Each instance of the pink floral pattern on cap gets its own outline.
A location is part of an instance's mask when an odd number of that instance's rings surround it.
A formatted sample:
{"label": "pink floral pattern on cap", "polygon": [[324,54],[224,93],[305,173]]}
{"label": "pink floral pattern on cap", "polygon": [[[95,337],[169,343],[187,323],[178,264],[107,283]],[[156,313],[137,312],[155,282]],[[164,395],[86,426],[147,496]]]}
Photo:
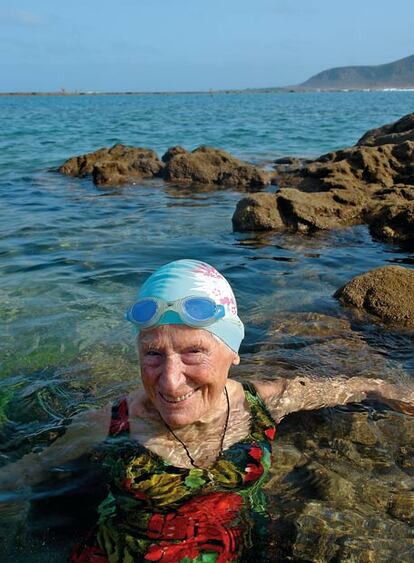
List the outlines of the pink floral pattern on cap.
{"label": "pink floral pattern on cap", "polygon": [[197,266],[194,271],[195,273],[199,273],[207,277],[225,279],[215,268],[205,263],[204,263]]}
{"label": "pink floral pattern on cap", "polygon": [[224,276],[218,272],[215,268],[205,263],[200,263],[193,271],[199,283],[198,289],[200,289],[206,293],[218,303],[222,304],[225,308],[227,316],[237,316],[237,304],[231,287]]}

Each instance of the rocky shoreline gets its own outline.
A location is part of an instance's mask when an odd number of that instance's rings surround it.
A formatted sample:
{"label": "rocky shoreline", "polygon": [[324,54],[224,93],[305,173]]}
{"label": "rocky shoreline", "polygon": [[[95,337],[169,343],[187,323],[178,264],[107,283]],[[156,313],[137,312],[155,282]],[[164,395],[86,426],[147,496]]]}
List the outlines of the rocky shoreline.
{"label": "rocky shoreline", "polygon": [[[367,224],[373,237],[378,240],[400,243],[414,243],[414,112],[397,121],[369,131],[352,147],[325,154],[314,160],[287,157],[274,162],[275,171],[269,171],[240,160],[226,152],[212,147],[201,146],[190,152],[179,146],[171,147],[160,159],[155,151],[146,148],[130,147],[120,144],[68,159],[59,169],[60,173],[80,178],[91,176],[97,187],[112,187],[138,183],[150,178],[160,178],[175,185],[209,186],[255,192],[240,199],[232,218],[234,231],[274,231],[310,234],[360,224]],[[362,309],[385,322],[412,329],[414,325],[414,270],[390,266],[377,269],[357,277],[334,294],[342,304]],[[275,193],[262,190],[272,184],[277,186]]]}
{"label": "rocky shoreline", "polygon": [[[316,232],[358,224],[368,224],[373,237],[385,241],[414,241],[414,112],[391,124],[369,131],[352,147],[325,154],[314,160],[284,158],[275,162],[275,173],[237,159],[225,151],[211,147],[201,146],[190,152],[179,146],[171,147],[160,159],[155,151],[146,148],[130,147],[120,144],[68,159],[59,169],[61,173],[76,177],[92,176],[95,186],[112,187],[136,183],[149,178],[159,178],[175,184],[198,184],[225,187],[240,190],[259,191],[241,199],[232,218],[234,231],[256,231],[277,230],[311,234]],[[271,184],[278,186],[275,194],[261,191]]]}
{"label": "rocky shoreline", "polygon": [[233,216],[233,228],[238,231],[265,230],[284,230],[303,233],[311,233],[358,224],[368,224],[372,236],[380,240],[401,242],[414,240],[414,112],[393,123],[367,132],[355,146],[323,155],[312,161],[289,159],[276,163],[276,182],[280,189],[274,194],[253,194],[240,201]]}

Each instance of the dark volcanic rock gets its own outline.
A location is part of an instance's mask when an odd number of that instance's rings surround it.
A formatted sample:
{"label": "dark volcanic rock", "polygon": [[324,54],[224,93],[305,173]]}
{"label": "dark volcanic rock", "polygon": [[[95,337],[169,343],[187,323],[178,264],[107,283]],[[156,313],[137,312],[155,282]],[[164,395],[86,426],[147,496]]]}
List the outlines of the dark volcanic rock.
{"label": "dark volcanic rock", "polygon": [[384,321],[410,328],[414,328],[414,270],[397,266],[387,266],[372,270],[364,274],[357,276],[336,292],[334,296],[346,305],[351,305],[375,315]]}
{"label": "dark volcanic rock", "polygon": [[[277,166],[277,183],[281,189],[275,196],[275,206],[269,221],[269,199],[256,198],[254,206],[242,200],[237,207],[233,220],[234,228],[238,230],[258,230],[285,229],[309,233],[359,223],[368,223],[375,237],[392,241],[404,241],[413,239],[414,163],[414,114],[410,114],[397,122],[367,133],[356,146],[326,154],[311,162],[299,163],[295,160],[284,159],[284,163]],[[390,143],[383,144],[386,137]],[[249,213],[254,213],[254,218],[249,217]],[[263,214],[259,206],[263,204]]]}
{"label": "dark volcanic rock", "polygon": [[148,149],[136,147],[130,147],[119,144],[109,148],[103,148],[91,153],[71,158],[60,167],[58,171],[65,174],[77,177],[82,177],[91,174],[96,185],[103,186],[114,186],[128,183],[132,183],[136,180],[144,178],[148,178],[159,175],[164,166],[154,151]]}
{"label": "dark volcanic rock", "polygon": [[258,168],[251,164],[239,160],[224,151],[209,147],[201,146],[190,153],[178,147],[171,149],[164,155],[163,159],[166,163],[163,175],[165,180],[176,183],[193,183],[222,185],[238,188],[242,187],[251,188],[259,188],[270,184],[271,175],[267,172]]}

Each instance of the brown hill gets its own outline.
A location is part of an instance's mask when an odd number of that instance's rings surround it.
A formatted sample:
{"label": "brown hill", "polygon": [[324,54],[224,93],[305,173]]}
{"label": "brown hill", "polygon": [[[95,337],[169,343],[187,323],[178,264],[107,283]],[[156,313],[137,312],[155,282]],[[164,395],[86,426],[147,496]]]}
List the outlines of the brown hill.
{"label": "brown hill", "polygon": [[371,66],[351,66],[339,67],[325,70],[313,76],[303,83],[297,88],[310,90],[317,89],[329,90],[344,89],[363,89],[368,88],[372,89],[395,88],[414,88],[414,54],[405,58],[386,64]]}

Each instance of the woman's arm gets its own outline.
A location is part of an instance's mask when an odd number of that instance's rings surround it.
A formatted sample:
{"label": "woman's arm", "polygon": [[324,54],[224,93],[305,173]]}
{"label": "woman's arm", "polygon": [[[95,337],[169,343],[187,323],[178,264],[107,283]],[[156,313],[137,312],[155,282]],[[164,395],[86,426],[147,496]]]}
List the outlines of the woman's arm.
{"label": "woman's arm", "polygon": [[44,479],[51,468],[61,465],[91,451],[94,447],[105,439],[108,434],[111,414],[111,404],[101,409],[86,411],[75,417],[63,436],[59,438],[50,446],[38,453],[27,454],[17,461],[4,466],[0,468],[0,491],[17,491],[40,482]]}
{"label": "woman's arm", "polygon": [[353,402],[360,402],[368,398],[379,400],[404,413],[414,416],[414,386],[395,385],[379,379],[372,379],[357,377],[347,379],[339,378],[334,380],[330,379],[302,377],[297,377],[293,379],[281,379],[274,382],[254,382],[273,417],[278,420],[290,413],[305,410],[313,410],[325,407],[347,404]]}

